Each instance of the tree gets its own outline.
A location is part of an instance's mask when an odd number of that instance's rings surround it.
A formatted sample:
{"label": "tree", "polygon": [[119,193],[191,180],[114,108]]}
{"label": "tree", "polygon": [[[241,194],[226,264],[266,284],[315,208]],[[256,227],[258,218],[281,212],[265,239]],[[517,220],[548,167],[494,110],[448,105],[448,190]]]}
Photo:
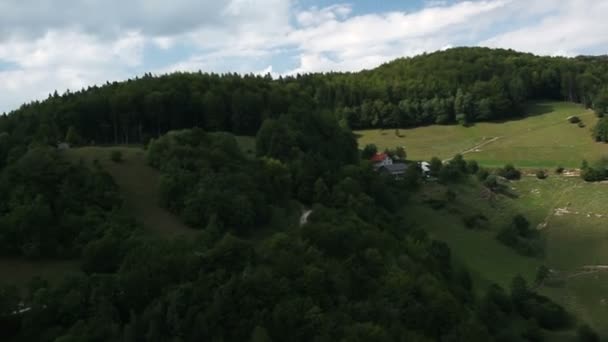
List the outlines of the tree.
{"label": "tree", "polygon": [[593,134],[594,138],[597,142],[604,142],[604,143],[608,142],[608,117],[602,117],[597,123],[595,126],[593,130]]}
{"label": "tree", "polygon": [[538,287],[539,286],[547,279],[550,274],[551,273],[549,268],[544,265],[542,265],[538,267],[535,279],[535,283]]}
{"label": "tree", "polygon": [[378,152],[377,146],[374,144],[366,144],[361,153],[361,157],[366,160],[368,160]]}
{"label": "tree", "polygon": [[314,200],[315,202],[324,204],[328,202],[329,198],[329,190],[323,179],[324,178],[319,178],[314,184]]}
{"label": "tree", "polygon": [[585,324],[579,326],[577,330],[578,340],[581,342],[599,342],[600,340],[599,336],[589,325]]}
{"label": "tree", "polygon": [[442,162],[439,158],[435,157],[433,157],[430,162],[429,168],[430,170],[429,172],[431,176],[436,177],[438,177],[440,172],[443,167],[443,163]]}
{"label": "tree", "polygon": [[607,113],[608,115],[608,88],[604,88],[598,92],[595,97],[593,101],[593,108],[597,116],[602,117],[604,117]]}
{"label": "tree", "polygon": [[65,141],[72,146],[76,146],[80,144],[82,140],[80,136],[78,134],[75,127],[74,126],[70,126],[66,134]]}

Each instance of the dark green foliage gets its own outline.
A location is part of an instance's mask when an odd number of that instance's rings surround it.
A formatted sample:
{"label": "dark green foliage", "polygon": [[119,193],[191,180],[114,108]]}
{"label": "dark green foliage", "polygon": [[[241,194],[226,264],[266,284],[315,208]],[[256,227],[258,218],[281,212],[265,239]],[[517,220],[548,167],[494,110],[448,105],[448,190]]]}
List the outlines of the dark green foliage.
{"label": "dark green foliage", "polygon": [[488,175],[483,181],[483,185],[487,188],[493,191],[495,191],[499,188],[499,184],[496,176],[494,175]]}
{"label": "dark green foliage", "polygon": [[484,181],[490,176],[490,172],[486,169],[480,169],[477,174],[477,179],[480,181]]}
{"label": "dark green foliage", "polygon": [[593,108],[595,112],[599,117],[604,117],[607,113],[608,115],[608,88],[603,88],[596,94],[594,99],[593,102]]}
{"label": "dark green foliage", "polygon": [[509,180],[519,180],[521,177],[521,171],[517,169],[511,164],[507,164],[504,168],[498,170],[497,173],[500,176],[505,178]]}
{"label": "dark green foliage", "polygon": [[377,146],[373,144],[367,144],[362,151],[361,154],[362,159],[368,160],[378,152]]}
{"label": "dark green foliage", "polygon": [[535,279],[535,283],[537,286],[542,284],[550,275],[551,272],[549,268],[544,265],[540,265],[537,271]]}
{"label": "dark green foliage", "polygon": [[488,223],[488,219],[485,215],[481,214],[474,214],[463,217],[463,222],[467,228],[472,229],[483,229],[487,228]]}
{"label": "dark green foliage", "polygon": [[50,257],[58,257],[65,258],[78,256],[87,243],[100,237],[104,231],[112,227],[116,215],[111,212],[122,205],[115,185],[109,176],[98,169],[92,170],[81,164],[73,165],[63,160],[56,150],[48,148],[32,148],[0,173],[0,190],[4,196],[0,203],[0,250],[3,255],[24,256],[31,258]]}
{"label": "dark green foliage", "polygon": [[593,134],[594,138],[597,142],[604,142],[604,143],[608,142],[608,117],[602,117],[597,123],[595,126],[593,130]]}
{"label": "dark green foliage", "polygon": [[535,172],[537,178],[542,180],[547,178],[548,177],[548,173],[544,170],[540,169]]}
{"label": "dark green foliage", "polygon": [[588,161],[584,160],[581,167],[581,178],[588,182],[597,182],[602,181],[606,178],[608,174],[608,170],[606,167],[605,163],[602,162],[596,163],[599,164],[594,167],[589,166]]}
{"label": "dark green foliage", "polygon": [[118,150],[113,150],[110,155],[110,159],[114,162],[116,163],[120,163],[124,161],[122,151]]}
{"label": "dark green foliage", "polygon": [[480,168],[476,160],[468,160],[466,166],[467,172],[471,174],[477,174],[480,170]]}
{"label": "dark green foliage", "polygon": [[514,249],[519,253],[523,255],[533,257],[542,256],[544,253],[544,246],[539,233],[536,229],[530,228],[530,223],[523,215],[515,215],[511,224],[505,227],[498,233],[497,238],[500,241],[504,244]]}
{"label": "dark green foliage", "polygon": [[[208,134],[199,129],[193,129],[171,133],[151,143],[149,148],[148,159],[151,165],[160,169],[163,174],[161,181],[161,200],[163,205],[183,218],[185,222],[194,227],[205,228],[212,220],[227,228],[244,231],[267,222],[270,204],[286,196],[269,197],[280,191],[290,190],[278,188],[290,184],[290,180],[283,176],[280,163],[274,164],[269,160],[263,161],[264,167],[258,167],[258,162],[247,159],[241,152],[233,136],[221,133]],[[273,179],[268,179],[265,172],[257,172],[262,170],[273,174]],[[265,194],[262,189],[271,191]]]}
{"label": "dark green foliage", "polygon": [[569,122],[573,124],[577,124],[581,122],[581,119],[577,116],[570,116],[568,119]]}
{"label": "dark green foliage", "polygon": [[439,158],[435,157],[433,157],[430,161],[430,167],[429,165],[430,170],[429,174],[434,177],[438,177],[440,172],[443,167],[443,163],[442,162]]}
{"label": "dark green foliage", "polygon": [[598,342],[601,340],[600,339],[597,333],[589,326],[585,324],[578,327],[577,332],[578,337],[578,341],[583,342]]}

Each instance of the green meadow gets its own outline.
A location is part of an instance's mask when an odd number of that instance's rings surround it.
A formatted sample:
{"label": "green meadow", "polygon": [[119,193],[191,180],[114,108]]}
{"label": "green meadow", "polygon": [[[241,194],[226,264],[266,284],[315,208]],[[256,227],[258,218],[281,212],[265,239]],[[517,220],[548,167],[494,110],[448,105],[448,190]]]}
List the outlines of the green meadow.
{"label": "green meadow", "polygon": [[[473,159],[488,167],[502,166],[506,163],[512,163],[517,166],[533,168],[537,167],[552,168],[559,166],[570,168],[579,167],[582,159],[595,160],[608,154],[608,145],[595,143],[592,139],[590,131],[597,121],[595,114],[578,104],[563,102],[536,102],[527,106],[526,116],[520,119],[502,122],[477,123],[470,127],[455,125],[436,125],[408,129],[364,130],[356,132],[360,146],[375,143],[379,149],[404,147],[410,160],[427,160],[435,156],[444,159],[448,159],[459,153],[465,154],[466,158]],[[586,127],[569,123],[568,118],[573,115],[578,116]]]}

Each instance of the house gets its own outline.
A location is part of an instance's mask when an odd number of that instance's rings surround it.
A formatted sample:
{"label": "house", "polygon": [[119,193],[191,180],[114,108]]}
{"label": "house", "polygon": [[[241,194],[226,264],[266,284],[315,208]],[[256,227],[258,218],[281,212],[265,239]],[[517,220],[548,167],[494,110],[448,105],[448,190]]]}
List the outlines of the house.
{"label": "house", "polygon": [[391,165],[393,164],[393,161],[391,157],[386,153],[376,153],[375,155],[370,158],[370,160],[374,165],[375,168],[378,168],[382,166]]}
{"label": "house", "polygon": [[403,176],[408,167],[408,165],[404,163],[393,163],[395,164],[384,165],[379,167],[377,170],[382,173],[390,174],[395,177],[398,178]]}
{"label": "house", "polygon": [[373,164],[375,169],[379,172],[390,174],[396,177],[401,177],[405,172],[408,166],[404,163],[394,163],[392,159],[388,154],[384,153],[377,153],[369,159]]}

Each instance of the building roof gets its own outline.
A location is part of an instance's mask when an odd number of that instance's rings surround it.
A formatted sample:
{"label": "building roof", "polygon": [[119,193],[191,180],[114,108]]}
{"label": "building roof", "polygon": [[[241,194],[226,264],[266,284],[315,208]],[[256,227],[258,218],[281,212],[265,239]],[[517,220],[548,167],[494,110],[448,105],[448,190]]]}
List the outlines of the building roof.
{"label": "building roof", "polygon": [[399,174],[405,172],[405,171],[408,167],[408,165],[403,163],[396,163],[389,165],[385,165],[379,168],[379,170],[383,170],[388,172],[392,174]]}
{"label": "building roof", "polygon": [[369,159],[374,162],[379,162],[384,160],[389,157],[388,156],[386,153],[377,153]]}

